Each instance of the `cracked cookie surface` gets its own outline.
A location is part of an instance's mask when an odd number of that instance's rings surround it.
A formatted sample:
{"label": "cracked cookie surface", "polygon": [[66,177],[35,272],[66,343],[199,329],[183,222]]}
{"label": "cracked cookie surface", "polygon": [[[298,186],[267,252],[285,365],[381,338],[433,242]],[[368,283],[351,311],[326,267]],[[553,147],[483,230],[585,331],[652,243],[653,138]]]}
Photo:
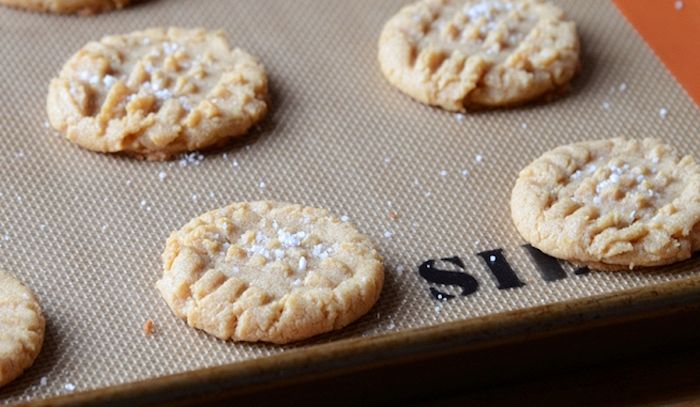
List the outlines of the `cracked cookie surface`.
{"label": "cracked cookie surface", "polygon": [[350,223],[341,221],[325,210],[284,203],[262,201],[247,203],[236,203],[207,213],[194,219],[169,237],[163,256],[164,274],[156,285],[162,296],[176,315],[186,320],[189,325],[225,340],[287,343],[344,327],[369,311],[379,297],[384,279],[382,260],[368,237],[359,233]]}
{"label": "cracked cookie surface", "polygon": [[122,8],[128,5],[131,0],[0,0],[0,4],[3,4],[12,7],[35,11],[58,13],[59,14],[81,14],[88,15]]}
{"label": "cracked cookie surface", "polygon": [[462,111],[471,107],[493,107],[517,105],[566,88],[579,66],[579,42],[574,23],[566,20],[561,9],[547,2],[539,0],[423,0],[403,8],[385,24],[379,43],[379,60],[382,71],[391,84],[419,101],[453,111]]}
{"label": "cracked cookie surface", "polygon": [[632,140],[618,139],[590,141],[559,147],[546,153],[522,170],[512,192],[511,211],[514,222],[520,234],[530,243],[547,254],[598,269],[610,270],[665,265],[688,259],[694,251],[700,250],[700,166],[691,155],[681,156],[670,147],[655,139]]}
{"label": "cracked cookie surface", "polygon": [[42,315],[41,309],[33,293],[10,274],[0,271],[0,387],[12,381],[33,364],[42,347],[45,329],[45,321]]}
{"label": "cracked cookie surface", "polygon": [[218,146],[245,133],[266,115],[267,78],[264,67],[252,56],[237,48],[231,49],[222,32],[209,32],[202,29],[158,28],[122,35],[104,37],[98,42],[91,42],[70,58],[58,77],[51,81],[47,103],[50,124],[73,142],[87,149],[100,152],[121,152],[153,159],[167,159],[177,154]]}

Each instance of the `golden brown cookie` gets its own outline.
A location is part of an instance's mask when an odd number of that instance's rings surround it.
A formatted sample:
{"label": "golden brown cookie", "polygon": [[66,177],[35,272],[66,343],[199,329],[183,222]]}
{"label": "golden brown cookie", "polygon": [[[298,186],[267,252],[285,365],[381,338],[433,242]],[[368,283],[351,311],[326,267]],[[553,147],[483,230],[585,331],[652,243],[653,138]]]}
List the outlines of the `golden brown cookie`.
{"label": "golden brown cookie", "polygon": [[392,85],[419,101],[453,111],[462,111],[471,107],[493,107],[517,105],[565,88],[579,67],[579,41],[574,23],[565,19],[563,11],[549,2],[539,0],[422,0],[403,8],[385,24],[379,43],[379,60],[383,73]]}
{"label": "golden brown cookie", "polygon": [[12,7],[35,11],[48,12],[63,14],[72,14],[74,13],[88,15],[122,8],[129,4],[130,0],[0,0],[0,4],[3,4]]}
{"label": "golden brown cookie", "polygon": [[45,323],[40,306],[32,292],[12,276],[0,270],[0,387],[12,381],[33,364],[41,349],[44,337]]}
{"label": "golden brown cookie", "polygon": [[163,257],[164,273],[156,285],[171,309],[191,326],[225,340],[288,343],[344,327],[369,311],[380,295],[384,277],[382,261],[369,238],[361,234],[349,223],[343,222],[325,210],[275,202],[237,203],[209,212],[191,221],[169,237]]}
{"label": "golden brown cookie", "polygon": [[154,159],[167,159],[177,154],[216,146],[243,135],[266,115],[267,77],[263,66],[249,54],[237,48],[231,49],[222,32],[209,32],[202,29],[158,28],[124,35],[110,36],[88,44],[68,61],[58,77],[51,81],[47,104],[50,123],[70,140],[83,147],[97,152],[122,152]]}
{"label": "golden brown cookie", "polygon": [[617,139],[590,141],[559,147],[546,153],[522,170],[513,190],[511,200],[512,217],[520,234],[535,247],[550,255],[594,268],[607,270],[666,265],[689,258],[694,251],[700,250],[700,166],[690,155],[682,156],[670,147],[655,139],[631,140]]}

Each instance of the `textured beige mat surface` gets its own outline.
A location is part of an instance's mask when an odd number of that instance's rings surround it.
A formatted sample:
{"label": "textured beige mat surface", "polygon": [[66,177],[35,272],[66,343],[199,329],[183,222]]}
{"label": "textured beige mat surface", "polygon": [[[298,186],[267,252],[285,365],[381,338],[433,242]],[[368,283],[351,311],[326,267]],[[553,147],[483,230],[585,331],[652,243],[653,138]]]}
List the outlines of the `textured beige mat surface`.
{"label": "textured beige mat surface", "polygon": [[[574,275],[570,266],[563,267],[568,277],[546,282],[517,235],[509,217],[509,194],[518,170],[544,151],[563,143],[592,138],[656,136],[700,157],[700,115],[696,107],[610,2],[604,0],[559,2],[578,24],[584,50],[583,69],[568,96],[547,105],[457,115],[420,105],[391,88],[382,77],[376,61],[376,42],[383,23],[406,1],[301,1],[155,0],[118,12],[87,18],[49,16],[0,8],[0,267],[17,275],[38,293],[49,321],[45,347],[35,366],[13,384],[0,391],[0,402],[12,402],[79,391],[276,354],[287,347],[224,343],[192,329],[173,316],[152,285],[161,273],[160,254],[169,233],[200,213],[239,200],[273,199],[326,207],[347,216],[376,241],[387,261],[387,282],[380,302],[369,315],[337,334],[327,335],[303,346],[350,337],[368,337],[447,322],[685,279],[699,272],[697,259],[663,271]],[[45,97],[49,80],[75,50],[107,33],[120,33],[160,25],[200,26],[225,29],[231,42],[260,57],[270,72],[273,111],[246,145],[206,155],[202,163],[181,166],[179,162],[157,163],[92,153],[78,148],[46,128]],[[420,277],[417,267],[427,260],[459,255],[468,273],[478,281],[478,291],[461,297],[459,287],[432,284]],[[524,286],[500,290],[480,252],[500,249]],[[441,303],[431,296],[430,288],[458,297]],[[148,318],[155,322],[156,336],[144,337],[142,328]]]}

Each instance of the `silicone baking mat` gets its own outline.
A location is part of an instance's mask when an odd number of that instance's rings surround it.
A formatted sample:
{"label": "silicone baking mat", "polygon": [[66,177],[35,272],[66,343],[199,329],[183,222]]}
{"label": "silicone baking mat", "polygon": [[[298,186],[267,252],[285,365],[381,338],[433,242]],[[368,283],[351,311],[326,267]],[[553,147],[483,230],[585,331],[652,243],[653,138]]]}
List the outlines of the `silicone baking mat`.
{"label": "silicone baking mat", "polygon": [[[583,69],[568,95],[551,103],[513,109],[454,114],[418,104],[387,85],[376,63],[377,41],[383,22],[398,10],[406,1],[291,1],[163,0],[147,1],[118,12],[91,17],[52,16],[0,8],[0,135],[0,267],[17,275],[39,294],[48,321],[45,346],[35,365],[14,383],[0,391],[0,401],[11,402],[49,397],[278,354],[288,349],[352,337],[371,337],[444,323],[692,278],[698,274],[697,259],[663,270],[609,273],[587,272],[534,256],[523,244],[509,218],[509,195],[518,170],[545,151],[563,143],[617,136],[659,136],[683,151],[699,156],[700,115],[688,96],[609,1],[560,1],[561,5],[577,23],[583,46]],[[200,213],[235,201],[272,199],[325,207],[349,218],[376,241],[387,265],[387,282],[378,305],[360,321],[339,332],[292,346],[226,343],[190,328],[174,317],[153,286],[161,272],[160,254],[169,233]],[[160,25],[200,26],[225,30],[231,42],[259,56],[270,72],[272,113],[244,144],[195,159],[159,163],[88,152],[69,143],[46,126],[45,99],[48,83],[69,56],[90,39]],[[156,335],[146,337],[142,327],[147,319],[154,320]]]}

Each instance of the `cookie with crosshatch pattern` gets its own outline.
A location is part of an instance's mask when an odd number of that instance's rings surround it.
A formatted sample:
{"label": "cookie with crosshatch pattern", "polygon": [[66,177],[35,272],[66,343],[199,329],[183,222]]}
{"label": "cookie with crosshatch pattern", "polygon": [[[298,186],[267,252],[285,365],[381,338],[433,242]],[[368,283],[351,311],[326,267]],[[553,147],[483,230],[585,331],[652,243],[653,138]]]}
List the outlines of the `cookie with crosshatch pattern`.
{"label": "cookie with crosshatch pattern", "polygon": [[47,103],[50,124],[73,142],[87,149],[100,152],[121,152],[157,160],[170,158],[177,154],[219,146],[244,134],[264,117],[267,111],[267,77],[264,67],[251,55],[237,48],[231,49],[223,33],[170,27],[149,29],[124,35],[107,36],[96,42],[90,42],[69,59],[58,77],[51,81]]}
{"label": "cookie with crosshatch pattern", "polygon": [[122,8],[128,5],[131,0],[0,0],[0,3],[12,7],[34,11],[49,12],[63,14],[93,14]]}
{"label": "cookie with crosshatch pattern", "polygon": [[559,93],[565,89],[579,67],[579,41],[574,23],[566,19],[562,10],[549,2],[538,0],[421,0],[402,9],[386,23],[380,36],[378,57],[382,71],[391,84],[410,96],[424,103],[453,111],[463,111],[468,108],[509,106],[524,103],[548,94]]}
{"label": "cookie with crosshatch pattern", "polygon": [[283,203],[262,201],[237,203],[204,214],[192,220],[168,238],[163,256],[164,272],[156,286],[173,312],[189,324],[221,339],[239,341],[261,341],[281,344],[299,340],[344,327],[368,312],[378,299],[383,285],[384,271],[381,258],[368,237],[358,232],[354,226],[335,217],[326,210]]}
{"label": "cookie with crosshatch pattern", "polygon": [[10,274],[0,271],[0,387],[15,379],[25,370],[31,366],[38,355],[42,347],[45,329],[45,321],[39,304],[33,293]]}
{"label": "cookie with crosshatch pattern", "polygon": [[641,140],[616,138],[608,140],[587,141],[559,147],[546,153],[522,170],[512,192],[511,203],[512,218],[520,234],[531,244],[547,254],[597,269],[610,270],[666,265],[690,258],[693,252],[700,250],[700,166],[691,155],[681,155],[671,147],[654,138]]}

